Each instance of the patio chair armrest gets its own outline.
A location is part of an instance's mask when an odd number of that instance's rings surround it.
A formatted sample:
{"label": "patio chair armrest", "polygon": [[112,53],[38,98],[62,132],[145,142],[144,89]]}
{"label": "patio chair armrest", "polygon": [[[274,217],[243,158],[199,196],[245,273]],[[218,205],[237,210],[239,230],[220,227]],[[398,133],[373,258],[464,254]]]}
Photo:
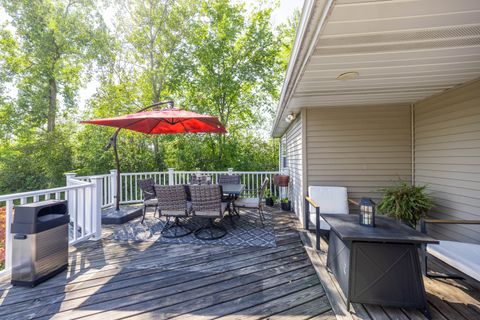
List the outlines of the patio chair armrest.
{"label": "patio chair armrest", "polygon": [[421,220],[427,224],[475,224],[473,225],[479,224],[480,226],[480,220],[472,220],[452,219],[437,219],[429,218],[425,218]]}
{"label": "patio chair armrest", "polygon": [[312,199],[308,196],[305,196],[304,201],[304,211],[305,217],[304,215],[305,222],[304,220],[306,230],[309,230],[310,212],[309,206],[312,205],[315,209],[315,218],[316,226],[315,224],[316,240],[316,249],[320,251],[320,206]]}
{"label": "patio chair armrest", "polygon": [[427,218],[423,218],[420,220],[420,224],[421,232],[426,234],[427,232],[427,224],[461,224],[476,225],[480,225],[480,220],[472,220],[452,219],[441,219]]}
{"label": "patio chair armrest", "polygon": [[310,197],[306,196],[305,199],[306,201],[316,209],[319,208],[318,204],[316,204],[316,202],[312,199]]}
{"label": "patio chair armrest", "polygon": [[[143,191],[144,197],[145,198],[150,197],[151,197],[155,198],[156,196],[157,195],[153,192]],[[150,199],[152,198],[148,198]]]}
{"label": "patio chair armrest", "polygon": [[359,206],[359,203],[355,201],[352,199],[348,199],[348,202],[351,204],[355,204],[353,205]]}

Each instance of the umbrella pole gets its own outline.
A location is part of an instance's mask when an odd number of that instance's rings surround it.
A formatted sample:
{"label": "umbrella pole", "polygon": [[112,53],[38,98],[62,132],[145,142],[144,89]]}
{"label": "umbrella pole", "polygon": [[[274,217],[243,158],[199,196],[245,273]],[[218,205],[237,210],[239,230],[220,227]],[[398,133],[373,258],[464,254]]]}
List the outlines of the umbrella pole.
{"label": "umbrella pole", "polygon": [[121,177],[120,170],[120,165],[116,140],[118,132],[117,130],[113,141],[113,147],[115,156],[115,160],[117,169],[116,178],[116,193],[115,206],[115,210],[118,211],[120,210],[119,205],[120,207],[120,181]]}
{"label": "umbrella pole", "polygon": [[105,151],[109,149],[112,145],[113,146],[115,158],[117,172],[116,175],[116,186],[115,205],[115,210],[118,211],[121,209],[119,208],[120,204],[120,165],[117,147],[117,137],[119,132],[121,128],[117,128],[113,135],[111,137],[109,142],[104,148]]}

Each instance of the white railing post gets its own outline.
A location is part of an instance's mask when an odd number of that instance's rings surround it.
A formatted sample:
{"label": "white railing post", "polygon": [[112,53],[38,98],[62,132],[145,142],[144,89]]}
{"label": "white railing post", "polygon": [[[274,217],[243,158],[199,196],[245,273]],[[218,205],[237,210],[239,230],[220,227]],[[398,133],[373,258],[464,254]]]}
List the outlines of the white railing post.
{"label": "white railing post", "polygon": [[232,175],[233,173],[233,168],[228,168],[228,175]]}
{"label": "white railing post", "polygon": [[6,203],[6,215],[5,219],[6,224],[5,241],[5,269],[8,273],[12,268],[12,246],[13,236],[11,232],[11,226],[13,215],[13,200],[7,200]]}
{"label": "white railing post", "polygon": [[[114,169],[110,170],[110,175],[109,179],[110,187],[110,198],[108,202],[110,204],[114,204],[116,200],[117,192],[117,169]],[[120,182],[121,184],[121,180],[120,178]],[[120,188],[121,190],[121,185]]]}
{"label": "white railing post", "polygon": [[[68,213],[71,218],[74,214],[76,215],[75,209],[76,211],[76,209],[74,201],[74,198],[75,191],[71,190],[65,192],[65,198],[68,202],[67,206],[68,208]],[[66,178],[66,185],[67,187],[72,185],[72,180],[76,175],[76,173],[64,173],[64,174]],[[76,199],[75,199],[76,202],[78,200]],[[76,232],[76,231],[77,230],[73,231]]]}
{"label": "white railing post", "polygon": [[90,219],[92,228],[91,232],[93,233],[93,240],[97,240],[101,239],[102,229],[101,223],[102,207],[102,177],[97,177],[93,176],[95,177],[91,177],[91,182],[93,183],[93,187],[91,189],[92,194],[91,195],[91,203],[85,205],[90,205],[92,209],[91,211],[91,215]]}
{"label": "white railing post", "polygon": [[169,185],[175,185],[174,176],[174,168],[168,168]]}
{"label": "white railing post", "polygon": [[71,179],[75,177],[76,175],[76,173],[72,173],[69,172],[65,173],[64,174],[66,178],[66,186],[72,185],[71,184]]}

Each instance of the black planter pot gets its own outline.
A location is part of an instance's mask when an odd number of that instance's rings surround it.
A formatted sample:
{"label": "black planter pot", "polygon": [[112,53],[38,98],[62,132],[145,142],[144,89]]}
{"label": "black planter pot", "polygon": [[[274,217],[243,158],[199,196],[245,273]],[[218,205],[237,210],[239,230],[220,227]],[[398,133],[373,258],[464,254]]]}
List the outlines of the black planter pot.
{"label": "black planter pot", "polygon": [[291,201],[287,201],[289,202],[281,202],[281,209],[284,211],[291,211]]}
{"label": "black planter pot", "polygon": [[269,197],[271,198],[266,198],[265,200],[265,204],[268,206],[273,207],[274,205],[274,203],[273,198]]}

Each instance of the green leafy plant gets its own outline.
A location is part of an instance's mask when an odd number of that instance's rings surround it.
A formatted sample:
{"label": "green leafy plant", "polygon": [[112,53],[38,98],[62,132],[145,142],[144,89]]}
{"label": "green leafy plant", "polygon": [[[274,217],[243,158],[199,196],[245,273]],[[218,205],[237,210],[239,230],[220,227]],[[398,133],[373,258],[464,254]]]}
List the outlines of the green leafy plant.
{"label": "green leafy plant", "polygon": [[288,203],[289,201],[288,197],[284,198],[282,198],[281,201],[283,203]]}
{"label": "green leafy plant", "polygon": [[264,193],[263,194],[263,195],[265,199],[269,198],[273,198],[272,197],[270,189],[265,189]]}
{"label": "green leafy plant", "polygon": [[276,203],[278,201],[278,197],[274,195],[271,196],[271,197],[274,203]]}
{"label": "green leafy plant", "polygon": [[432,199],[426,191],[426,185],[422,186],[410,185],[403,181],[402,181],[397,185],[392,187],[380,189],[384,196],[378,206],[378,210],[382,213],[389,215],[403,221],[413,228],[415,228],[419,220],[433,205]]}

